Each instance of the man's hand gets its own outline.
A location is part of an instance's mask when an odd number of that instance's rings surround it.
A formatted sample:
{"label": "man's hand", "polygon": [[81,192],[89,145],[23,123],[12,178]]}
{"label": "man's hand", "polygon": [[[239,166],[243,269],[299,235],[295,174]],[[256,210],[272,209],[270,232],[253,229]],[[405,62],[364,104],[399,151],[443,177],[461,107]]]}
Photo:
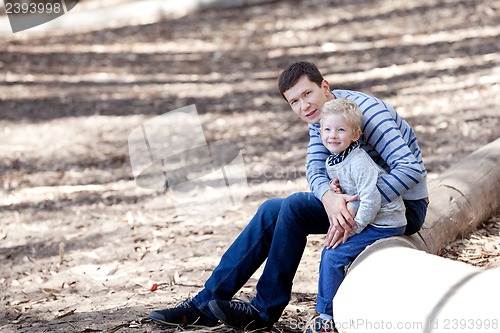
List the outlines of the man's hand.
{"label": "man's hand", "polygon": [[335,194],[333,191],[327,191],[322,198],[322,202],[329,219],[330,227],[325,240],[325,246],[328,248],[333,248],[339,245],[340,241],[345,242],[351,234],[354,234],[353,228],[358,226],[347,208],[347,202],[358,200],[358,195]]}
{"label": "man's hand", "polygon": [[345,232],[347,231],[341,232],[337,230],[331,225],[328,231],[325,239],[324,246],[328,249],[335,248],[343,242],[345,242],[349,236],[349,233]]}
{"label": "man's hand", "polygon": [[[350,233],[349,234],[346,230],[342,233],[335,229],[331,225],[327,234],[325,242],[325,246],[327,249],[334,248],[335,248],[342,243],[346,242],[348,238],[354,234],[354,232]],[[348,211],[352,217],[355,217],[356,213],[356,211],[352,204],[348,201],[347,206]]]}

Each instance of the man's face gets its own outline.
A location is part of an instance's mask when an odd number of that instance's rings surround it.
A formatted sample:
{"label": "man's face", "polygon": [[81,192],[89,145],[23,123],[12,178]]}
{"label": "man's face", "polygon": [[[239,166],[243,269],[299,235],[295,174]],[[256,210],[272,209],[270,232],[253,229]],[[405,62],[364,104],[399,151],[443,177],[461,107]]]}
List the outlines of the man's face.
{"label": "man's face", "polygon": [[315,124],[319,122],[321,108],[325,102],[334,98],[329,88],[328,82],[324,80],[320,87],[315,83],[310,81],[308,77],[304,75],[297,83],[288,90],[283,93],[285,97],[295,114],[304,121],[310,124]]}

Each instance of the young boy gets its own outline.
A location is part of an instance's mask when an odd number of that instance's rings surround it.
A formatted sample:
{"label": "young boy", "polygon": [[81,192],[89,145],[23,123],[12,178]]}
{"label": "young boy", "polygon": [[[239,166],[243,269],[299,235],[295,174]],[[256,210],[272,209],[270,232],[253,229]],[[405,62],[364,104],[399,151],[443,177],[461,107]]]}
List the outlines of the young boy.
{"label": "young boy", "polygon": [[351,195],[358,194],[358,201],[348,203],[356,213],[352,214],[357,225],[354,229],[354,233],[347,235],[348,239],[342,243],[340,238],[331,248],[325,247],[322,253],[318,291],[317,311],[321,314],[314,319],[306,329],[305,333],[320,332],[335,332],[331,303],[344,277],[344,268],[367,246],[379,239],[403,234],[406,226],[405,208],[402,198],[398,197],[391,202],[382,204],[381,195],[377,187],[377,182],[380,176],[387,173],[374,162],[370,156],[360,147],[362,115],[360,110],[356,103],[350,100],[340,98],[326,102],[321,109],[320,124],[320,133],[323,144],[331,153],[325,163],[327,172],[330,179],[338,179],[340,187],[344,193]]}

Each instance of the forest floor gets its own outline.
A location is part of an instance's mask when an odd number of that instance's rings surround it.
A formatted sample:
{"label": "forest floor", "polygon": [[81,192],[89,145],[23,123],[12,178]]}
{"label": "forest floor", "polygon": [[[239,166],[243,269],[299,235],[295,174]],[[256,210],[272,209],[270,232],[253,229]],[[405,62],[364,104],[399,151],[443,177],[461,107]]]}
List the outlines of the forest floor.
{"label": "forest floor", "polygon": [[[276,79],[282,69],[298,58],[316,62],[333,88],[359,90],[379,96],[395,107],[415,129],[431,180],[472,152],[500,137],[500,0],[367,0],[267,1],[259,6],[202,10],[182,16],[127,26],[64,30],[31,34],[23,33],[0,36],[0,332],[174,332],[182,329],[164,329],[145,319],[148,311],[173,305],[198,292],[223,253],[265,199],[307,190],[304,165],[308,128],[295,117],[277,91]],[[244,200],[224,213],[205,218],[194,211],[179,213],[171,190],[141,188],[134,182],[127,141],[133,130],[155,117],[195,103],[206,142],[214,143],[224,139],[242,152],[249,189]],[[322,235],[311,236],[293,285],[292,300],[273,332],[296,332],[313,314]],[[497,264],[500,259],[500,215],[495,215],[476,230],[443,249],[442,256],[482,267]],[[260,270],[236,296],[243,298],[252,295]],[[195,130],[186,140],[198,140]],[[233,331],[221,326],[211,331]]]}

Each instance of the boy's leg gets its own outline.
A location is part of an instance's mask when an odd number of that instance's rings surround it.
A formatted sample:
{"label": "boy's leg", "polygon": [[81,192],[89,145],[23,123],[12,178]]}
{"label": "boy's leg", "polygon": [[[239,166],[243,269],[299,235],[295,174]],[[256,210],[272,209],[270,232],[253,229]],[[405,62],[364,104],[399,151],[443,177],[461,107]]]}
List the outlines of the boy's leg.
{"label": "boy's leg", "polygon": [[318,288],[318,296],[316,308],[317,312],[330,315],[333,315],[332,303],[333,298],[337,291],[345,276],[345,269],[367,246],[380,239],[403,234],[405,227],[395,228],[379,228],[368,225],[361,233],[351,236],[346,243],[342,243],[334,249],[323,249],[320,266]]}

